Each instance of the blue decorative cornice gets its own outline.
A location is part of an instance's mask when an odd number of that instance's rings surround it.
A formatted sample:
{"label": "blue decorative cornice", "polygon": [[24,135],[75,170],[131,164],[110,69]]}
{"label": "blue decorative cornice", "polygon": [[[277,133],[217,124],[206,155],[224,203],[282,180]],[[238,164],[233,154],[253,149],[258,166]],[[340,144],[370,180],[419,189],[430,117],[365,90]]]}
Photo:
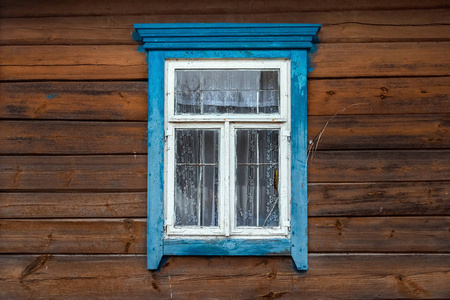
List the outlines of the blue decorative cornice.
{"label": "blue decorative cornice", "polygon": [[135,35],[138,40],[144,43],[143,47],[147,50],[205,50],[260,49],[308,49],[312,47],[312,42],[314,37],[317,33],[321,26],[320,24],[273,24],[223,23],[162,23],[158,24],[135,24]]}

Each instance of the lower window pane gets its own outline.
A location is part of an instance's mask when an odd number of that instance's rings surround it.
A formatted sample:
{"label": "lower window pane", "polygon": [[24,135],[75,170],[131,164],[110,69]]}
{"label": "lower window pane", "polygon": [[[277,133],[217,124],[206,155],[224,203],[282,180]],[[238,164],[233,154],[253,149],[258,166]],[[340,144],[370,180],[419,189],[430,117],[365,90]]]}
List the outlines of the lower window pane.
{"label": "lower window pane", "polygon": [[257,226],[257,207],[256,203],[257,199],[257,166],[240,166],[238,165],[236,169],[236,188],[235,186],[236,194],[236,210],[237,218],[236,216],[237,226]]}
{"label": "lower window pane", "polygon": [[236,226],[275,227],[279,225],[278,163],[279,158],[279,130],[254,130],[242,129],[236,131],[236,180],[235,184],[236,214]]}
{"label": "lower window pane", "polygon": [[219,135],[218,130],[210,130],[178,129],[175,131],[176,143],[176,147],[175,192],[175,226],[218,226],[218,162],[218,141]]}

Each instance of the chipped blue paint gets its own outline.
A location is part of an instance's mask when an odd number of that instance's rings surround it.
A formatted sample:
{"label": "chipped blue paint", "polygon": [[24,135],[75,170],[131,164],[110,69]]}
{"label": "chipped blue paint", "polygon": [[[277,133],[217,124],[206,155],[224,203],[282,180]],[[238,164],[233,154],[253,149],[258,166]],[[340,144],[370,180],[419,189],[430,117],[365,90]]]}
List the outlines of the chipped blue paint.
{"label": "chipped blue paint", "polygon": [[290,255],[291,245],[290,239],[232,239],[222,238],[220,239],[202,240],[180,239],[168,239],[164,240],[164,251],[166,255],[204,255],[221,256],[225,255],[244,256],[259,256],[264,255],[268,256],[273,255]]}
{"label": "chipped blue paint", "polygon": [[271,51],[255,50],[240,51],[236,50],[220,51],[178,51],[166,51],[166,58],[181,58],[185,59],[206,58],[215,58],[219,59],[221,58],[225,59],[230,58],[290,58],[290,51],[286,50]]}
{"label": "chipped blue paint", "polygon": [[135,41],[140,42],[142,42],[143,41],[141,36],[135,29],[132,33],[132,37]]}
{"label": "chipped blue paint", "polygon": [[144,42],[151,41],[155,38],[192,37],[200,38],[211,37],[238,37],[245,36],[247,41],[251,41],[255,38],[260,37],[269,40],[274,40],[287,37],[296,37],[306,39],[311,42],[320,25],[318,24],[299,24],[277,23],[188,23],[161,23],[157,24],[135,24],[134,27]]}
{"label": "chipped blue paint", "polygon": [[307,72],[309,73],[313,71],[315,69],[316,63],[313,62],[313,57],[314,57],[317,50],[317,47],[314,43],[313,46],[309,49],[307,57]]}
{"label": "chipped blue paint", "polygon": [[46,98],[51,99],[60,97],[59,96],[59,94],[57,93],[53,93],[55,94],[48,94],[47,93]]}
{"label": "chipped blue paint", "polygon": [[149,269],[157,269],[163,255],[163,172],[164,146],[164,51],[153,51],[148,53],[147,59],[148,63],[149,84],[148,101],[148,170],[147,195],[147,214],[148,218],[147,235],[147,264]]}
{"label": "chipped blue paint", "polygon": [[146,52],[147,51],[141,44],[138,48],[138,52],[143,53],[141,52]]}
{"label": "chipped blue paint", "polygon": [[293,50],[291,53],[291,154],[291,236],[292,243],[291,246],[291,255],[298,269],[303,270],[307,270],[307,176],[307,87],[307,67],[306,50]]}
{"label": "chipped blue paint", "polygon": [[237,42],[231,42],[216,40],[217,41],[203,42],[177,42],[155,43],[145,43],[143,48],[150,50],[161,50],[172,49],[176,50],[185,49],[221,49],[225,50],[232,49],[300,49],[313,47],[311,42],[279,41],[267,41]]}
{"label": "chipped blue paint", "polygon": [[160,270],[161,272],[161,268],[165,266],[166,263],[168,262],[169,258],[170,257],[164,256],[162,257],[157,269],[156,270],[156,274],[158,277]]}
{"label": "chipped blue paint", "polygon": [[[320,26],[316,24],[261,24],[227,23],[199,24],[135,24],[135,32],[132,37],[144,43],[138,51],[148,51],[149,74],[148,157],[148,197],[147,260],[149,269],[161,268],[163,255],[203,255],[207,256],[222,255],[292,255],[297,270],[307,270],[307,177],[306,152],[307,148],[306,125],[306,101],[307,49],[314,48],[312,42]],[[195,59],[197,58],[237,59],[260,58],[264,59],[283,58],[291,60],[291,143],[292,150],[291,181],[291,239],[236,239],[222,238],[207,240],[183,239],[163,239],[163,179],[164,133],[164,59]]]}
{"label": "chipped blue paint", "polygon": [[[194,41],[191,36],[173,36],[169,37],[165,36],[156,36],[149,39],[153,43],[157,43],[161,44],[168,43],[203,43],[224,42],[228,43],[245,42],[243,43],[249,42],[249,38],[246,36],[197,36]],[[260,42],[264,43],[268,41],[266,36],[256,36],[252,38],[252,42]],[[311,42],[311,36],[299,36],[295,42]],[[291,36],[282,36],[277,39],[278,42],[293,42]]]}
{"label": "chipped blue paint", "polygon": [[312,47],[312,41],[314,36],[320,27],[318,24],[275,24],[277,23],[263,24],[233,23],[184,23],[178,24],[167,23],[163,24],[134,24],[135,29],[147,50],[172,50],[176,49],[181,50],[187,50],[196,49],[200,50],[209,49],[266,49],[270,50],[283,49],[308,49]]}

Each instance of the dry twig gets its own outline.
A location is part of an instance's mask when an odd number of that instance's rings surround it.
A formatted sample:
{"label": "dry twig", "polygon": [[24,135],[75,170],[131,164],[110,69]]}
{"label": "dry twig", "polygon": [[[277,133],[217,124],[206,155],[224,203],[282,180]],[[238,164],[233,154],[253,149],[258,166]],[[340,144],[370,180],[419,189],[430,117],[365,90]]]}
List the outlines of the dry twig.
{"label": "dry twig", "polygon": [[309,160],[311,155],[311,160],[313,159],[314,155],[314,154],[317,150],[320,141],[322,137],[324,132],[331,120],[337,116],[338,115],[342,113],[349,108],[353,106],[362,105],[367,105],[370,103],[356,103],[347,106],[342,109],[336,113],[331,117],[328,120],[319,132],[313,139],[309,141],[307,152],[307,159]]}

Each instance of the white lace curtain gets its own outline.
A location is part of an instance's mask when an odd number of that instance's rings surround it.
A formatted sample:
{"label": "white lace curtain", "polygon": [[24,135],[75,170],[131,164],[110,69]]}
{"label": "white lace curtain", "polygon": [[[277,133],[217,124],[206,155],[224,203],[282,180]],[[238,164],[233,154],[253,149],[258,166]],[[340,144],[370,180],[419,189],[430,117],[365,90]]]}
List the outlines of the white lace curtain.
{"label": "white lace curtain", "polygon": [[279,70],[177,70],[176,73],[175,110],[177,114],[191,113],[196,114],[221,113],[274,113],[278,112],[279,104]]}
{"label": "white lace curtain", "polygon": [[[219,131],[208,129],[177,129],[176,133],[175,212],[176,226],[218,226],[219,164]],[[236,226],[278,226],[279,222],[278,195],[279,130],[255,130],[239,129],[236,133],[236,141],[235,192],[235,201]]]}

